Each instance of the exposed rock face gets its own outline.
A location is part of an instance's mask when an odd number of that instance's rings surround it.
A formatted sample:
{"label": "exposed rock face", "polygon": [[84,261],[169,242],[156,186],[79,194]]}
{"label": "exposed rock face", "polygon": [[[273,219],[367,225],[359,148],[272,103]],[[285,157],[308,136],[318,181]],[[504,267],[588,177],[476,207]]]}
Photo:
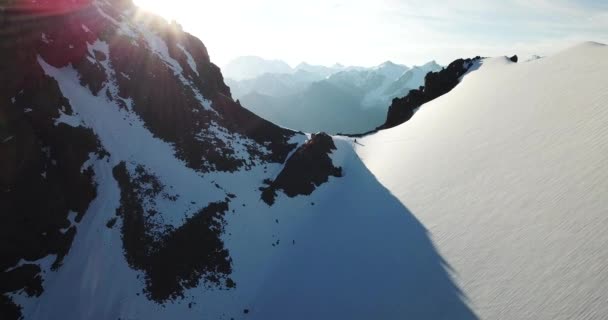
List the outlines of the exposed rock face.
{"label": "exposed rock face", "polygon": [[268,187],[262,189],[262,199],[269,205],[273,204],[278,190],[282,190],[287,196],[292,197],[299,195],[310,195],[315,189],[315,188],[328,181],[330,176],[338,177],[342,177],[342,168],[334,166],[329,155],[336,147],[331,137],[324,133],[312,134],[308,141],[296,150],[294,154],[288,159],[283,169],[279,174],[274,181],[270,182]]}
{"label": "exposed rock face", "polygon": [[460,79],[481,57],[476,57],[472,59],[459,59],[454,61],[441,71],[428,73],[425,78],[425,85],[415,90],[410,91],[407,96],[394,99],[388,111],[386,122],[376,130],[391,128],[407,121],[412,117],[416,109],[422,105],[450,91],[459,83]]}
{"label": "exposed rock face", "polygon": [[[121,106],[125,114],[133,114],[155,137],[171,145],[177,158],[199,174],[244,170],[263,163],[282,163],[296,145],[288,141],[296,134],[260,118],[233,101],[218,67],[212,63],[201,41],[159,18],[138,12],[129,0],[99,1],[16,0],[3,3],[0,11],[0,76],[0,298],[0,319],[19,318],[19,308],[6,293],[22,290],[31,296],[39,296],[44,289],[40,260],[52,254],[52,268],[59,268],[64,257],[69,251],[81,220],[98,192],[93,162],[112,160],[112,151],[104,146],[95,130],[83,122],[60,88],[56,79],[47,75],[50,68],[77,73],[81,85],[89,89],[91,95]],[[202,205],[180,228],[155,227],[152,211],[141,203],[147,198],[162,196],[166,191],[143,166],[121,164],[115,167],[114,176],[121,188],[121,207],[117,213],[121,221],[125,255],[131,267],[146,272],[147,295],[156,302],[179,297],[183,290],[197,285],[201,279],[212,285],[228,288],[236,286],[230,278],[231,260],[219,236],[223,230],[222,215],[228,210],[229,200]],[[198,255],[186,254],[190,239],[206,245],[197,247]],[[107,223],[108,228],[114,227],[115,219]],[[167,266],[167,259],[176,262]]]}
{"label": "exposed rock face", "polygon": [[220,236],[223,231],[223,213],[228,210],[229,198],[222,202],[212,203],[198,211],[179,228],[172,228],[155,224],[153,217],[161,213],[156,208],[155,198],[160,195],[169,200],[178,196],[168,194],[165,186],[141,165],[136,167],[132,177],[126,165],[123,161],[113,169],[113,174],[121,188],[121,205],[116,214],[123,219],[122,231],[125,255],[131,267],[145,271],[148,297],[159,302],[183,296],[183,290],[198,286],[201,276],[209,283],[230,288],[236,284],[227,276],[231,273],[231,262],[228,252],[224,248]]}
{"label": "exposed rock face", "polygon": [[[75,222],[79,222],[96,193],[92,170],[85,163],[92,158],[103,158],[106,153],[92,130],[55,122],[62,117],[69,117],[73,113],[70,103],[63,96],[55,81],[44,74],[35,61],[39,43],[33,39],[34,28],[45,28],[46,24],[27,19],[22,12],[1,12],[0,17],[0,30],[14,32],[7,37],[0,50],[0,71],[2,75],[0,90],[0,221],[0,294],[23,288],[30,295],[41,295],[43,287],[39,264],[32,263],[49,255],[56,255],[51,268],[59,268],[63,259],[68,252],[76,232]],[[11,319],[19,314],[19,307],[13,305],[9,298],[3,296],[0,311],[3,319]],[[23,21],[17,26],[14,21]]]}
{"label": "exposed rock face", "polygon": [[516,55],[514,55],[508,59],[511,61],[517,63],[518,61],[518,56]]}

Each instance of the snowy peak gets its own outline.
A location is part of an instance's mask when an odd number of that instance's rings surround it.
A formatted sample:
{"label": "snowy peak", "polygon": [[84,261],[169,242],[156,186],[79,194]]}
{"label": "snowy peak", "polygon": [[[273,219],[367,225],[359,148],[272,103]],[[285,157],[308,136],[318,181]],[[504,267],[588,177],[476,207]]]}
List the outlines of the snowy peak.
{"label": "snowy peak", "polygon": [[417,85],[424,85],[424,77],[430,72],[435,72],[439,71],[444,68],[438,64],[434,60],[419,66],[414,66],[410,69],[405,72],[397,81],[399,86],[407,88],[417,88]]}
{"label": "snowy peak", "polygon": [[412,89],[416,89],[424,84],[424,77],[428,72],[441,70],[440,66],[433,62],[420,67],[411,68],[388,61],[372,68],[354,67],[340,67],[335,69],[303,63],[296,67],[297,72],[289,75],[273,75],[267,74],[254,79],[239,81],[228,81],[234,95],[254,112],[274,122],[286,127],[309,132],[325,131],[331,133],[357,133],[366,132],[380,126],[386,119],[386,109],[394,98],[405,96]]}
{"label": "snowy peak", "polygon": [[427,70],[434,70],[439,69],[442,67],[434,60],[432,60],[420,66],[420,68]]}
{"label": "snowy peak", "polygon": [[389,60],[388,60],[384,62],[379,65],[378,67],[386,67],[394,66],[398,65]]}
{"label": "snowy peak", "polygon": [[569,50],[592,50],[592,48],[603,47],[607,46],[607,44],[599,42],[593,41],[583,41],[579,43],[574,45],[570,48],[566,50],[563,51],[566,52]]}
{"label": "snowy peak", "polygon": [[286,62],[279,60],[270,60],[255,56],[245,56],[236,58],[225,65],[222,70],[225,77],[237,80],[251,79],[267,73],[282,74],[288,74],[294,71]]}
{"label": "snowy peak", "polygon": [[595,59],[598,55],[598,54],[606,50],[607,45],[602,43],[591,41],[585,41],[572,46],[550,57],[552,59],[572,59],[579,56],[583,56],[592,55]]}
{"label": "snowy peak", "polygon": [[301,62],[295,69],[297,71],[304,71],[319,75],[321,78],[325,78],[329,76],[334,73],[341,71],[341,70],[345,68],[341,66],[335,66],[329,67],[318,65],[312,65],[305,62]]}
{"label": "snowy peak", "polygon": [[374,69],[392,68],[408,68],[407,66],[395,63],[389,60],[388,60],[384,62],[373,68],[376,68]]}
{"label": "snowy peak", "polygon": [[371,69],[393,81],[398,79],[405,72],[409,69],[407,66],[403,65],[396,64],[390,61],[387,61]]}

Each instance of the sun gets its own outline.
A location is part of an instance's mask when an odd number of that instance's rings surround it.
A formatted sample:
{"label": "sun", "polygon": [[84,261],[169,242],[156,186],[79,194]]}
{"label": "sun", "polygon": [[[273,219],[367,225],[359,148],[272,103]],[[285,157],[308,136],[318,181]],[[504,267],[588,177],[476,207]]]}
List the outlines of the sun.
{"label": "sun", "polygon": [[[243,0],[229,0],[225,1],[209,0],[170,0],[132,0],[142,10],[162,17],[169,22],[174,21],[180,25],[188,32],[201,39],[205,44],[214,62],[221,64],[226,63],[230,58],[234,58],[246,46],[257,46],[256,38],[251,36],[244,39],[243,34],[250,34],[254,32],[242,27],[254,25],[256,21],[253,17],[248,20],[243,12],[247,12],[256,5]],[[235,12],[234,7],[241,8],[241,12]],[[227,23],[227,21],[237,21],[240,23]]]}

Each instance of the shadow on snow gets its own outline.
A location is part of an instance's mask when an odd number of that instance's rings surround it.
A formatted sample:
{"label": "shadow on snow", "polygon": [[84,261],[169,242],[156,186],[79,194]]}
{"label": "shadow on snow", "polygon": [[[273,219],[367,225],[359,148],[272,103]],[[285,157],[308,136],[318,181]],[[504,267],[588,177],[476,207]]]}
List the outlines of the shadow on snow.
{"label": "shadow on snow", "polygon": [[287,253],[270,273],[270,277],[262,287],[264,291],[254,303],[255,308],[249,316],[253,319],[413,319],[477,319],[460,290],[451,278],[449,267],[436,250],[426,229],[404,205],[383,186],[367,168],[350,147],[346,153],[343,164],[345,176],[330,183],[331,187],[325,189],[312,218],[298,229],[295,236],[307,240],[297,242],[298,249]]}

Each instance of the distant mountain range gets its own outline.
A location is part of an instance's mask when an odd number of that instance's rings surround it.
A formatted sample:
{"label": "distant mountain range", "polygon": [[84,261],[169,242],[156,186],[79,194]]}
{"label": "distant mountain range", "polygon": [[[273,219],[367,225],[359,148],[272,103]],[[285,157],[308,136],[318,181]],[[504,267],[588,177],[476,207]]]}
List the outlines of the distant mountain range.
{"label": "distant mountain range", "polygon": [[[410,90],[415,89],[424,84],[424,77],[428,72],[442,70],[435,60],[421,66],[408,67],[388,61],[372,68],[345,66],[339,64],[329,67],[301,63],[296,68],[290,69],[278,66],[288,64],[278,61],[272,61],[254,57],[244,57],[234,60],[225,67],[226,83],[231,89],[233,97],[240,100],[244,107],[273,122],[288,128],[310,132],[325,131],[332,133],[358,133],[370,130],[384,123],[389,105],[394,98],[405,96]],[[255,68],[257,76],[245,79],[245,74],[252,75]],[[258,64],[249,68],[247,63]],[[239,73],[237,66],[242,68]]]}
{"label": "distant mountain range", "polygon": [[241,80],[254,78],[266,73],[274,73],[278,74],[287,73],[292,73],[293,69],[286,63],[280,60],[269,60],[254,56],[245,56],[241,57],[238,57],[222,67],[222,71],[225,77],[237,80]]}

